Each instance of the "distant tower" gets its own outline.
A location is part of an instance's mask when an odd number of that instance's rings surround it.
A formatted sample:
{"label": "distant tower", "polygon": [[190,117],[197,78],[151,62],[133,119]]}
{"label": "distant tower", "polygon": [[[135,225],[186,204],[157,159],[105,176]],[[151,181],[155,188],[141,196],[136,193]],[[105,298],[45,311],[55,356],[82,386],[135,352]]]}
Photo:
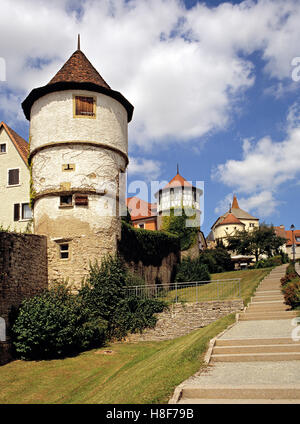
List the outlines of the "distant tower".
{"label": "distant tower", "polygon": [[161,219],[165,215],[169,215],[171,209],[177,210],[181,212],[183,207],[187,213],[187,210],[194,211],[196,215],[196,221],[200,227],[201,210],[200,207],[200,199],[203,194],[203,190],[190,184],[185,178],[180,175],[178,163],[177,166],[177,173],[171,181],[163,188],[158,191],[155,195],[157,202],[157,213],[158,217],[157,222],[158,229],[161,229],[163,220]]}
{"label": "distant tower", "polygon": [[30,153],[29,160],[32,172],[32,183],[34,223],[35,233],[48,236],[48,256],[49,280],[61,280],[67,278],[76,285],[88,274],[89,264],[109,253],[114,253],[117,248],[117,241],[120,236],[120,220],[118,208],[119,178],[120,173],[125,172],[128,162],[128,123],[132,119],[133,107],[120,92],[112,90],[89,61],[80,49],[80,40],[78,36],[78,48],[47,85],[32,90],[22,104],[25,115],[30,122]]}

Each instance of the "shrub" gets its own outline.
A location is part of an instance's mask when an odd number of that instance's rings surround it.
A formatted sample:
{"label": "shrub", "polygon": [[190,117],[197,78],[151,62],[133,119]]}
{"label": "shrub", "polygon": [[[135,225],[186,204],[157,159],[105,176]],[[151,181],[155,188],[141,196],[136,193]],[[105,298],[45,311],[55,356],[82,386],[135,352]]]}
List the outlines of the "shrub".
{"label": "shrub", "polygon": [[63,357],[72,354],[91,348],[103,345],[105,341],[114,337],[119,339],[125,336],[130,331],[135,332],[156,324],[154,313],[162,311],[166,305],[164,302],[151,299],[141,299],[132,296],[128,298],[125,290],[128,279],[125,267],[120,258],[109,257],[103,260],[101,266],[96,265],[91,266],[90,273],[87,283],[83,286],[77,295],[71,294],[65,287],[61,285],[33,298],[24,301],[19,309],[12,331],[13,342],[17,356],[23,359],[46,359]]}
{"label": "shrub", "polygon": [[285,285],[282,290],[282,291],[284,295],[285,303],[293,308],[300,306],[300,283],[299,281],[297,282],[290,282]]}
{"label": "shrub", "polygon": [[128,262],[134,261],[133,262],[137,263],[141,260],[144,265],[149,265],[158,266],[162,264],[162,259],[166,257],[171,253],[179,254],[180,248],[179,238],[175,235],[157,231],[151,231],[143,229],[137,229],[132,227],[124,222],[122,222],[122,228],[121,239],[119,242],[119,251],[123,258]]}
{"label": "shrub", "polygon": [[58,286],[42,294],[23,301],[12,329],[13,340],[14,346],[17,356],[23,359],[47,359],[61,357],[75,353],[91,347],[101,345],[105,339],[106,322],[99,317],[95,320],[86,306],[82,302],[80,297],[70,294],[68,290],[63,286]]}
{"label": "shrub", "polygon": [[198,259],[200,263],[207,265],[207,267],[210,273],[216,273],[230,271],[234,269],[234,264],[231,259],[231,257],[227,250],[221,247],[218,247],[214,249],[206,249],[200,254]]}
{"label": "shrub", "polygon": [[153,313],[162,311],[166,303],[151,299],[141,299],[132,296],[128,297],[125,289],[127,284],[131,285],[133,275],[129,275],[121,258],[117,257],[106,257],[99,268],[98,264],[91,268],[88,285],[81,289],[80,294],[84,301],[95,318],[101,318],[107,321],[107,338],[124,338],[129,331],[133,332],[139,331],[148,326],[152,326],[155,321]]}
{"label": "shrub", "polygon": [[210,281],[210,276],[207,265],[201,263],[198,258],[193,260],[189,257],[182,260],[181,264],[177,265],[176,281],[179,282],[205,281]]}
{"label": "shrub", "polygon": [[277,255],[279,256],[270,257],[272,258],[263,259],[259,261],[254,264],[254,268],[265,268],[278,266],[284,263],[283,259],[281,255]]}
{"label": "shrub", "polygon": [[185,222],[189,219],[196,219],[196,212],[192,209],[186,211],[183,207],[180,212],[180,215],[176,215],[174,208],[170,208],[170,216],[163,216],[162,223],[162,231],[169,233],[174,234],[179,237],[181,251],[187,250],[194,245],[197,241],[197,235],[201,227],[187,227]]}

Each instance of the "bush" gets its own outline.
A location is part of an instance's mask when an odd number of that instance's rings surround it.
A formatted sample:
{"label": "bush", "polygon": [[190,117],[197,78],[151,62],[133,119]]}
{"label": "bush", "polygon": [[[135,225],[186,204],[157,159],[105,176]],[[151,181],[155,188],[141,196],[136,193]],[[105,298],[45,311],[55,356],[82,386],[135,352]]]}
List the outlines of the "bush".
{"label": "bush", "polygon": [[128,296],[125,290],[127,283],[131,285],[132,279],[132,275],[128,273],[122,260],[118,257],[106,257],[99,268],[98,264],[91,268],[88,284],[79,293],[95,318],[101,318],[107,321],[107,331],[106,335],[108,339],[113,338],[121,339],[129,332],[141,331],[144,327],[153,326],[156,320],[153,314],[157,312],[161,312],[165,306],[164,302],[151,299],[141,299],[132,296]]}
{"label": "bush", "polygon": [[13,342],[17,356],[22,359],[47,359],[63,357],[72,354],[91,348],[101,346],[108,340],[112,338],[122,338],[129,332],[141,331],[146,327],[153,327],[157,321],[154,313],[162,311],[167,306],[164,302],[151,299],[140,299],[136,297],[127,297],[126,288],[127,281],[131,281],[128,277],[124,264],[119,258],[107,257],[100,265],[91,266],[90,274],[87,282],[81,289],[77,295],[72,294],[62,285],[45,293],[24,301],[18,311],[12,331]]}
{"label": "bush", "polygon": [[293,308],[299,307],[300,305],[300,283],[299,281],[297,282],[290,282],[288,283],[283,287],[282,291],[284,295],[285,303]]}
{"label": "bush", "polygon": [[295,267],[293,263],[290,263],[287,268],[285,276],[281,278],[282,293],[283,293],[285,299],[285,303],[293,308],[300,307],[300,279],[298,275],[295,271]]}
{"label": "bush", "polygon": [[121,239],[118,248],[121,255],[128,262],[134,261],[133,262],[137,263],[141,260],[144,265],[150,265],[157,266],[161,265],[163,259],[171,253],[179,254],[180,248],[179,238],[175,235],[157,231],[151,231],[143,229],[136,229],[127,224],[122,221],[122,228]]}
{"label": "bush", "polygon": [[193,260],[189,257],[182,260],[181,264],[177,265],[176,281],[179,282],[205,281],[210,281],[210,276],[207,265],[201,263],[198,258]]}
{"label": "bush", "polygon": [[99,317],[96,321],[88,309],[82,302],[80,297],[70,294],[68,290],[63,286],[59,286],[44,293],[23,301],[12,329],[13,343],[17,356],[23,359],[47,359],[61,357],[75,353],[91,347],[101,345],[105,339],[106,322]]}
{"label": "bush", "polygon": [[278,266],[284,263],[283,259],[281,255],[279,255],[267,259],[263,259],[255,263],[254,266],[255,269],[260,268],[265,268]]}
{"label": "bush", "polygon": [[200,263],[207,265],[207,267],[210,273],[215,273],[231,271],[234,269],[234,264],[231,259],[231,257],[227,250],[221,247],[218,247],[214,249],[206,249],[200,254],[198,259]]}

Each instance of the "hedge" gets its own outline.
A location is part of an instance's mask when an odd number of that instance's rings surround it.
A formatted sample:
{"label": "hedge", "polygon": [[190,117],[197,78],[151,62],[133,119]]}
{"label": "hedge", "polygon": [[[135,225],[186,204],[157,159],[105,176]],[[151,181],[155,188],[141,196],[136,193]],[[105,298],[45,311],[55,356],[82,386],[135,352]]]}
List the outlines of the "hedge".
{"label": "hedge", "polygon": [[120,239],[118,248],[119,252],[126,262],[133,262],[137,263],[141,260],[144,265],[160,266],[162,262],[163,258],[167,257],[170,253],[179,254],[180,250],[180,242],[178,237],[172,234],[169,234],[165,232],[155,231],[151,231],[143,229],[137,229],[122,221],[121,241]]}

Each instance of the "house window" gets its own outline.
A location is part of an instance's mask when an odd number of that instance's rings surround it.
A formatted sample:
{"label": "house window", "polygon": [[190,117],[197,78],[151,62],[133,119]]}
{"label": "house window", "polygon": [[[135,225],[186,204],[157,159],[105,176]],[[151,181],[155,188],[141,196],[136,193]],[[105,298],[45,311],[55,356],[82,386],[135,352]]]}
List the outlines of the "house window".
{"label": "house window", "polygon": [[65,196],[60,196],[60,206],[73,206],[72,201],[72,195],[69,195]]}
{"label": "house window", "polygon": [[298,236],[296,236],[295,239],[296,242],[300,242],[300,237]]}
{"label": "house window", "polygon": [[95,100],[93,97],[75,96],[75,116],[95,117]]}
{"label": "house window", "polygon": [[250,223],[249,225],[250,227],[254,227],[256,225],[254,223]]}
{"label": "house window", "polygon": [[171,188],[170,191],[170,195],[171,201],[174,200],[174,188]]}
{"label": "house window", "polygon": [[6,153],[6,144],[0,144],[0,153]]}
{"label": "house window", "polygon": [[65,244],[60,244],[59,246],[60,258],[63,259],[69,259],[69,243],[63,243]]}
{"label": "house window", "polygon": [[33,218],[32,217],[32,212],[30,208],[29,203],[23,203],[22,206],[22,219],[24,220]]}
{"label": "house window", "polygon": [[145,228],[145,224],[144,223],[140,223],[142,224],[139,224],[139,228],[145,229],[143,228]]}
{"label": "house window", "polygon": [[14,204],[14,221],[19,221],[20,219],[20,204]]}
{"label": "house window", "polygon": [[9,186],[14,185],[18,185],[19,183],[19,169],[12,169],[8,170],[8,184]]}

